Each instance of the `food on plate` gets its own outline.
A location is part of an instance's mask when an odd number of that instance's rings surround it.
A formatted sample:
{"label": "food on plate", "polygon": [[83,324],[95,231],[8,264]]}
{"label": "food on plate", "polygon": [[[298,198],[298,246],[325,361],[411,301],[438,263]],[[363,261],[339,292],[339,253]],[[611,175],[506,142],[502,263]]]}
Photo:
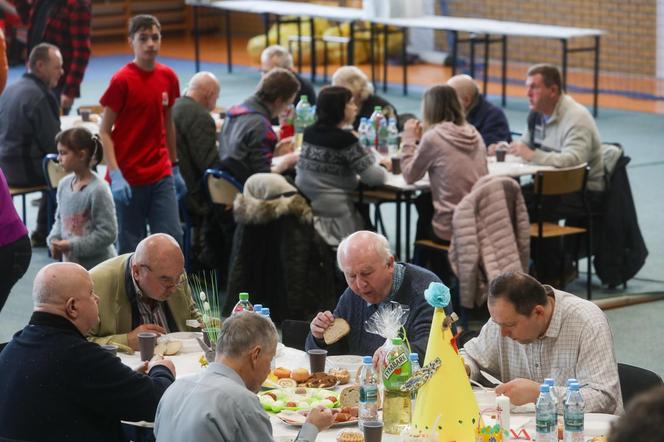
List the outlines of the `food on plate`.
{"label": "food on plate", "polygon": [[170,341],[166,342],[161,342],[155,346],[154,354],[158,355],[165,356],[163,355],[169,356],[177,354],[181,350],[182,346],[182,342],[178,341]]}
{"label": "food on plate", "polygon": [[600,435],[602,436],[597,436],[592,438],[590,441],[591,442],[607,442],[607,437],[604,435]]}
{"label": "food on plate", "polygon": [[334,421],[337,422],[346,422],[350,420],[351,419],[351,415],[347,413],[339,412],[334,415]]}
{"label": "food on plate", "polygon": [[337,438],[337,442],[364,442],[364,437],[362,433],[358,431],[354,430],[346,430],[338,433]]}
{"label": "food on plate", "polygon": [[350,406],[349,407],[357,406],[359,402],[359,398],[360,394],[359,387],[355,385],[351,386],[348,386],[342,389],[339,395],[339,401],[341,406],[344,407]]}
{"label": "food on plate", "polygon": [[342,318],[335,318],[330,326],[324,331],[323,336],[326,345],[330,345],[335,343],[350,333],[350,327],[347,321]]}
{"label": "food on plate", "polygon": [[357,418],[358,416],[359,411],[359,407],[357,406],[345,406],[341,408],[340,407],[340,412],[348,414],[352,417]]}
{"label": "food on plate", "polygon": [[274,375],[279,379],[284,378],[288,378],[291,376],[291,372],[289,369],[282,367],[278,367],[273,370]]}
{"label": "food on plate", "polygon": [[290,377],[298,383],[305,383],[311,376],[310,372],[305,368],[296,368],[298,369],[294,369],[290,374]]}
{"label": "food on plate", "polygon": [[288,388],[286,389],[277,389],[259,393],[258,397],[261,404],[265,410],[278,413],[285,409],[296,411],[307,410],[320,406],[328,408],[339,408],[338,397],[334,392],[322,389],[306,388]]}
{"label": "food on plate", "polygon": [[293,388],[297,387],[297,382],[294,380],[290,378],[284,378],[276,380],[276,384],[281,388]]}
{"label": "food on plate", "polygon": [[338,369],[337,368],[329,370],[329,374],[333,376],[338,379],[340,385],[342,385],[347,384],[350,380],[350,374],[348,370],[346,369]]}
{"label": "food on plate", "polygon": [[321,372],[313,373],[310,378],[303,383],[304,386],[311,388],[326,388],[335,386],[338,382],[337,378],[331,375]]}

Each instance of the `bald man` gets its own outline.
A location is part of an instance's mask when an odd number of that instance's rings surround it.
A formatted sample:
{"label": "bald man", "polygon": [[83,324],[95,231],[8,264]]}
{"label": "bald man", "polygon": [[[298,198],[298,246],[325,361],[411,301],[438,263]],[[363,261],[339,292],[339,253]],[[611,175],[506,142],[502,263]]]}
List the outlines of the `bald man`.
{"label": "bald man", "polygon": [[215,108],[220,92],[220,86],[216,77],[211,72],[199,72],[191,78],[184,95],[176,101],[173,107],[173,115],[176,131],[176,144],[181,173],[185,181],[187,188],[185,204],[195,224],[209,211],[209,203],[200,185],[200,181],[203,174],[208,168],[219,168],[218,150],[216,144],[216,129],[214,120],[209,113]]}
{"label": "bald man", "polygon": [[77,263],[53,263],[41,269],[35,277],[33,292],[34,311],[28,325],[14,336],[0,355],[0,440],[43,441],[121,441],[120,421],[152,421],[160,399],[167,387],[174,382],[175,369],[171,360],[162,360],[146,363],[135,372],[109,352],[85,338],[99,322],[98,302],[89,273]]}
{"label": "bald man", "polygon": [[138,244],[135,253],[125,254],[105,261],[93,268],[90,272],[99,296],[100,323],[92,329],[92,340],[98,343],[119,343],[138,350],[138,332],[155,332],[161,334],[191,330],[185,323],[190,319],[200,320],[200,316],[193,301],[184,269],[184,257],[178,244],[173,237],[166,234],[152,234]]}
{"label": "bald man", "polygon": [[[390,250],[387,239],[382,235],[368,231],[359,231],[350,235],[339,244],[337,251],[337,262],[340,269],[344,274],[348,287],[341,296],[334,311],[319,312],[310,324],[310,333],[306,341],[306,349],[323,348],[334,354],[374,355],[386,340],[382,337],[364,331],[364,324],[377,310],[380,306],[394,301],[409,307],[410,311],[407,322],[404,326],[413,352],[417,352],[423,363],[434,309],[426,302],[423,293],[431,282],[441,282],[437,276],[428,270],[411,264],[396,262]],[[326,346],[322,335],[336,317],[344,318],[349,324],[351,328],[349,335],[332,346]],[[451,314],[451,306],[445,310]]]}
{"label": "bald man", "polygon": [[447,84],[454,88],[461,103],[464,108],[467,121],[475,127],[481,135],[490,154],[494,153],[496,148],[496,144],[501,141],[512,142],[508,121],[502,109],[494,105],[485,99],[483,95],[479,93],[479,89],[477,84],[473,78],[468,75],[463,74],[454,76],[448,80]]}

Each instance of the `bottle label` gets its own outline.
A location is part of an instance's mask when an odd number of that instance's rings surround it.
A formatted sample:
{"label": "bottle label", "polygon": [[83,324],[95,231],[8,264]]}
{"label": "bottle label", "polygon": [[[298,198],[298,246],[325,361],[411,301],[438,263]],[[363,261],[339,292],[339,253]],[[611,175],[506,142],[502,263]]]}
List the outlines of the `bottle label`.
{"label": "bottle label", "polygon": [[584,429],[584,413],[567,413],[564,419],[565,429],[567,431],[578,432],[582,432]]}
{"label": "bottle label", "polygon": [[549,418],[549,416],[544,416],[540,417],[536,417],[536,433],[550,433],[556,429],[556,425],[553,423],[553,419]]}
{"label": "bottle label", "polygon": [[402,375],[402,366],[408,362],[408,358],[405,353],[401,353],[388,362],[383,371],[383,377],[385,381],[389,380],[393,375]]}
{"label": "bottle label", "polygon": [[360,397],[359,402],[364,403],[376,403],[378,396],[378,390],[377,385],[364,385],[360,387]]}

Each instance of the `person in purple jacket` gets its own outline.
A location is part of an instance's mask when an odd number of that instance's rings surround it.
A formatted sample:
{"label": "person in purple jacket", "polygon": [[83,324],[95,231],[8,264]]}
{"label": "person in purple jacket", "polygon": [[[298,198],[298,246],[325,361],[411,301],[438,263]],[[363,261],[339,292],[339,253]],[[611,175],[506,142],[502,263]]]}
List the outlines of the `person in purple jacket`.
{"label": "person in purple jacket", "polygon": [[32,252],[28,231],[15,209],[3,171],[0,168],[0,269],[3,269],[3,276],[0,280],[0,311],[1,311],[14,285],[24,274],[28,268],[31,260]]}

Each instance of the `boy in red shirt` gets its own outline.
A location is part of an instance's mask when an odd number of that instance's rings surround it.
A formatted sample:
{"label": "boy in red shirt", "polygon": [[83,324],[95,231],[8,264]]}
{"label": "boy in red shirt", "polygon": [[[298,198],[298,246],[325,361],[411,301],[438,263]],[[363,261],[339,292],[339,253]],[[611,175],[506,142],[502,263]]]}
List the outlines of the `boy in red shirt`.
{"label": "boy in red shirt", "polygon": [[155,17],[148,15],[138,15],[131,18],[129,24],[129,41],[134,53],[134,60],[115,73],[100,102],[104,107],[100,132],[106,162],[117,213],[119,250],[120,254],[134,251],[137,245],[146,235],[146,219],[149,224],[151,233],[167,233],[182,243],[182,233],[178,210],[178,199],[186,193],[186,187],[180,173],[176,155],[175,130],[171,112],[175,99],[179,97],[179,82],[173,70],[166,66],[156,62],[161,43],[160,25]]}

